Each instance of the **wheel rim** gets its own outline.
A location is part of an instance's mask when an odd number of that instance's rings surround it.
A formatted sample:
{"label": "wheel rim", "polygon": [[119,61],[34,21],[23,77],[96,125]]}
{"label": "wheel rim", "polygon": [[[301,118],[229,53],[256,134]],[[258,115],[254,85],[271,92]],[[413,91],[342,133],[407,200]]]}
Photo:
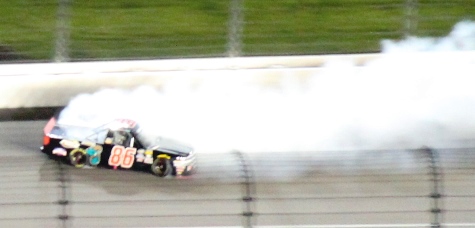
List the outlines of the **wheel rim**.
{"label": "wheel rim", "polygon": [[157,167],[156,167],[159,172],[162,173],[166,170],[166,165],[165,163],[161,158],[157,165]]}
{"label": "wheel rim", "polygon": [[156,175],[160,176],[164,176],[168,175],[167,172],[169,168],[168,160],[160,158],[153,166],[153,171]]}
{"label": "wheel rim", "polygon": [[85,162],[86,156],[85,156],[81,153],[75,153],[73,156],[73,165],[75,165],[77,167],[81,167],[85,165]]}

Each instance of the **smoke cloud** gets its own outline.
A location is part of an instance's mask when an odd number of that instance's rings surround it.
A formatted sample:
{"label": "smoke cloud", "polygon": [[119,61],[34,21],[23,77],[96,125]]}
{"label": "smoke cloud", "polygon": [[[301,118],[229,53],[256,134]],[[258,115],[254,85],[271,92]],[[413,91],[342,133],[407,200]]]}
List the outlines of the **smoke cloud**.
{"label": "smoke cloud", "polygon": [[388,40],[384,40],[381,42],[382,48],[382,53],[398,53],[417,52],[426,51],[430,52],[445,51],[452,51],[456,50],[460,51],[467,50],[475,50],[475,23],[471,21],[462,21],[455,24],[451,32],[445,37],[408,37],[407,39],[399,41]]}
{"label": "smoke cloud", "polygon": [[[330,62],[319,73],[302,79],[295,76],[293,69],[283,69],[286,75],[276,85],[268,86],[252,83],[241,77],[242,72],[202,81],[198,84],[184,77],[177,77],[158,89],[146,85],[132,90],[107,88],[91,94],[82,94],[72,99],[60,116],[59,123],[95,127],[116,118],[132,118],[156,134],[186,142],[194,146],[198,152],[227,152],[233,149],[251,152],[302,151],[354,149],[380,149],[413,148],[425,145],[433,146],[444,145],[457,146],[467,143],[475,138],[475,90],[473,86],[475,72],[473,63],[466,59],[448,58],[443,55],[433,58],[433,51],[475,50],[475,22],[464,21],[457,24],[446,38],[421,38],[411,37],[401,41],[382,40],[382,51],[389,54],[363,67],[344,62]],[[394,55],[409,52],[417,55]],[[423,50],[430,54],[420,54]]]}

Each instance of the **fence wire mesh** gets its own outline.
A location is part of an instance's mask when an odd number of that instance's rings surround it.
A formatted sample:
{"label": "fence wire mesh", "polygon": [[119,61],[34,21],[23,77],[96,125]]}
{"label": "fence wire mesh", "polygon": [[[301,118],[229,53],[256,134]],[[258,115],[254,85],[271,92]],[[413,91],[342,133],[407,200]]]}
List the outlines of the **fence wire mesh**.
{"label": "fence wire mesh", "polygon": [[326,1],[304,0],[264,0],[260,1],[244,0],[163,0],[159,1],[139,0],[96,1],[52,0],[37,1],[33,0],[11,1],[2,0],[0,10],[2,14],[0,32],[0,59],[5,60],[28,61],[68,61],[126,59],[245,56],[266,55],[289,55],[376,52],[380,51],[380,40],[385,39],[400,39],[406,36],[443,36],[449,33],[454,24],[462,20],[474,19],[475,5],[472,0],[431,1],[427,0],[348,0]]}
{"label": "fence wire mesh", "polygon": [[308,152],[292,153],[249,153],[237,152],[218,154],[200,154],[199,159],[199,173],[188,179],[161,179],[145,173],[102,169],[79,169],[49,159],[39,152],[27,151],[32,154],[25,158],[26,152],[14,156],[1,154],[0,181],[9,184],[0,186],[0,227],[140,227],[144,226],[165,227],[215,226],[248,227],[302,226],[329,227],[378,227],[456,227],[461,224],[475,225],[473,214],[475,207],[474,181],[475,163],[474,149],[424,149],[417,150]]}

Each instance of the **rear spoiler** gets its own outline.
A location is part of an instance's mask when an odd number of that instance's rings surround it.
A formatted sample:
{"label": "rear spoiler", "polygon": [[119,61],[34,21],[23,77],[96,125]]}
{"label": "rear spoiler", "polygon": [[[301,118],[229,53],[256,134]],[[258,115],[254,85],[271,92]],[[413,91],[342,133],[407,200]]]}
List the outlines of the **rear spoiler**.
{"label": "rear spoiler", "polygon": [[56,118],[54,117],[52,117],[48,122],[44,128],[44,133],[45,135],[49,134],[56,124]]}

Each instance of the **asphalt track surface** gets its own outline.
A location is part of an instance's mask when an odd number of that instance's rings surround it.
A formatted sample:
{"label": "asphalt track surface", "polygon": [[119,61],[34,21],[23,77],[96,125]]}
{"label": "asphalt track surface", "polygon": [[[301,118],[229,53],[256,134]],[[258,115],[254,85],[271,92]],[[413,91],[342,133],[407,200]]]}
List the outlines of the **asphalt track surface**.
{"label": "asphalt track surface", "polygon": [[[217,154],[198,153],[198,171],[193,177],[160,179],[148,173],[105,169],[77,169],[50,159],[39,151],[42,138],[42,129],[46,121],[10,121],[0,123],[0,227],[152,227],[255,226],[282,227],[311,225],[307,227],[428,227],[431,222],[438,221],[449,227],[475,227],[475,149],[440,150],[436,160],[439,182],[435,182],[430,156],[421,152],[409,151],[376,151],[274,154],[270,153],[252,154],[229,152]],[[432,197],[434,192],[441,193],[442,198]]]}

